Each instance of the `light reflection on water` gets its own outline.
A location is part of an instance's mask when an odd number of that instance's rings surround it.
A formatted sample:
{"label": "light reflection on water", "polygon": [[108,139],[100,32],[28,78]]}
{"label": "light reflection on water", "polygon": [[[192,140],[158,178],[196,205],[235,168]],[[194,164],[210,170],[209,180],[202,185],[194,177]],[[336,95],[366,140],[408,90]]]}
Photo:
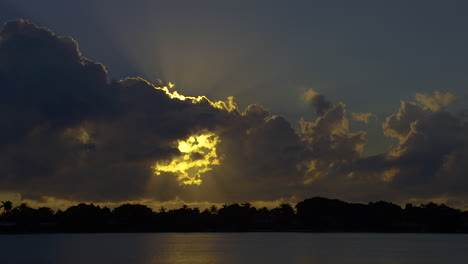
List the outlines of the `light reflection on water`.
{"label": "light reflection on water", "polygon": [[287,263],[310,264],[388,264],[468,263],[468,235],[424,234],[354,234],[332,233],[328,234],[300,233],[158,233],[154,234],[64,234],[0,235],[1,264],[76,264],[80,263],[101,264],[186,264],[216,264]]}

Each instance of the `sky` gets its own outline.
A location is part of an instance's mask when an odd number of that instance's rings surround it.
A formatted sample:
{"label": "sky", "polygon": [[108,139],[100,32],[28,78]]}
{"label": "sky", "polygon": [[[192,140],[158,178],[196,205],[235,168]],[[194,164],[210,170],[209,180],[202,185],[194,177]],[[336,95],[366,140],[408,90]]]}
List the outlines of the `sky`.
{"label": "sky", "polygon": [[298,201],[315,195],[361,202],[385,200],[401,203],[433,201],[468,209],[468,169],[463,165],[468,161],[467,88],[468,4],[463,1],[138,1],[61,1],[5,0],[0,3],[0,87],[2,95],[0,102],[2,129],[0,133],[0,200],[26,201],[31,204],[63,205],[74,202],[118,203],[144,201],[148,203],[201,203]]}

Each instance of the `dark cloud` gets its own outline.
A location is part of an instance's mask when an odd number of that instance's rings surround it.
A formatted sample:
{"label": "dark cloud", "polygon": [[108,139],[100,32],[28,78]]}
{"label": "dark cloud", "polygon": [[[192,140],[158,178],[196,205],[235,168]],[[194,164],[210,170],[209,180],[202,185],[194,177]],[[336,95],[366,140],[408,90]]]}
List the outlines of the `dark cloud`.
{"label": "dark cloud", "polygon": [[392,177],[392,184],[396,187],[409,190],[409,195],[416,195],[420,192],[426,195],[442,194],[449,195],[451,191],[461,186],[467,186],[468,178],[460,172],[468,145],[468,128],[461,118],[444,109],[442,104],[435,104],[442,98],[455,98],[450,94],[443,94],[436,92],[434,96],[418,94],[416,98],[421,104],[403,101],[399,112],[388,117],[384,125],[384,133],[399,140],[399,144],[387,154],[386,161],[394,169],[395,173]]}
{"label": "dark cloud", "polygon": [[354,165],[353,174],[379,182],[374,186],[381,191],[380,196],[389,199],[404,201],[410,199],[420,198],[427,199],[466,199],[468,195],[466,189],[468,182],[467,171],[464,165],[467,161],[466,156],[468,148],[468,128],[462,117],[451,113],[444,108],[444,104],[436,102],[441,98],[454,98],[454,95],[436,92],[433,96],[426,94],[419,94],[415,97],[418,102],[402,101],[398,112],[386,118],[383,126],[384,134],[395,139],[399,142],[387,152],[379,155],[359,159]]}
{"label": "dark cloud", "polygon": [[2,121],[5,129],[1,130],[2,158],[1,180],[3,188],[18,191],[26,195],[36,193],[75,199],[129,199],[144,193],[145,185],[153,173],[151,166],[156,160],[165,159],[178,154],[175,141],[202,130],[211,130],[234,114],[214,107],[209,100],[203,99],[196,102],[171,99],[164,90],[156,90],[153,85],[140,78],[130,78],[119,81],[109,80],[105,69],[101,64],[92,62],[81,55],[76,42],[70,38],[56,36],[51,32],[22,20],[6,23],[1,33],[0,66]]}
{"label": "dark cloud", "polygon": [[319,116],[323,114],[332,106],[331,102],[330,102],[321,94],[312,89],[309,89],[304,92],[304,97],[305,101],[309,103],[314,109],[317,115],[319,115]]}
{"label": "dark cloud", "polygon": [[[82,56],[75,41],[71,38],[55,36],[52,32],[23,20],[6,23],[0,34],[0,120],[0,191],[17,192],[34,200],[46,196],[62,199],[93,201],[117,201],[139,199],[227,202],[236,201],[272,200],[295,197],[300,199],[308,196],[321,195],[348,200],[429,198],[438,196],[466,197],[468,144],[468,129],[463,117],[452,114],[444,108],[457,99],[453,94],[437,92],[433,95],[418,94],[415,102],[402,102],[399,112],[388,117],[383,126],[384,134],[395,139],[399,142],[387,152],[368,157],[362,156],[367,140],[363,131],[351,132],[346,105],[342,103],[333,104],[324,96],[312,90],[306,92],[303,97],[315,109],[317,116],[314,121],[301,121],[297,131],[285,117],[273,115],[261,105],[250,105],[240,112],[232,98],[214,103],[204,96],[192,97],[180,95],[166,87],[159,87],[141,78],[110,79],[104,66]],[[189,177],[176,170],[163,169],[164,165],[173,163],[187,170]],[[371,114],[353,114],[354,120],[369,121]],[[196,162],[204,169],[201,174],[192,166]],[[197,184],[183,185],[188,179]]]}
{"label": "dark cloud", "polygon": [[[129,78],[122,80],[110,80],[103,65],[90,61],[80,54],[77,43],[70,38],[56,36],[47,29],[38,27],[24,20],[8,22],[1,33],[0,60],[0,74],[2,85],[2,120],[6,129],[1,130],[2,146],[0,153],[2,164],[0,181],[3,189],[21,193],[25,196],[36,197],[43,195],[79,200],[115,200],[134,199],[149,196],[160,201],[180,197],[193,198],[191,191],[199,186],[183,186],[177,180],[177,175],[169,172],[155,176],[154,165],[182,155],[177,144],[193,135],[213,133],[220,138],[218,150],[224,163],[208,174],[203,186],[210,186],[210,178],[224,184],[223,198],[246,197],[250,199],[257,197],[272,199],[285,193],[272,192],[289,181],[289,174],[294,173],[299,162],[300,144],[299,137],[285,118],[270,115],[269,111],[258,105],[250,105],[241,114],[232,101],[213,102],[204,97],[184,97],[159,88],[140,78]],[[198,152],[189,157],[192,162],[202,159],[204,153]],[[208,200],[216,191],[214,187],[203,198]]]}
{"label": "dark cloud", "polygon": [[233,201],[246,200],[273,200],[283,197],[290,197],[295,189],[301,182],[302,175],[300,166],[304,149],[299,136],[288,121],[280,116],[270,116],[261,120],[257,119],[258,115],[250,118],[249,114],[252,107],[248,107],[241,125],[221,136],[221,141],[219,145],[219,151],[225,155],[220,166],[216,168],[210,174],[214,182],[225,189],[220,198]]}
{"label": "dark cloud", "polygon": [[[342,102],[331,107],[313,122],[301,121],[301,137],[306,142],[311,154],[312,160],[315,163],[313,167],[322,166],[329,168],[353,163],[353,161],[359,158],[366,143],[364,131],[355,133],[349,131],[349,121],[346,114],[345,106]],[[327,170],[318,169],[319,174]]]}

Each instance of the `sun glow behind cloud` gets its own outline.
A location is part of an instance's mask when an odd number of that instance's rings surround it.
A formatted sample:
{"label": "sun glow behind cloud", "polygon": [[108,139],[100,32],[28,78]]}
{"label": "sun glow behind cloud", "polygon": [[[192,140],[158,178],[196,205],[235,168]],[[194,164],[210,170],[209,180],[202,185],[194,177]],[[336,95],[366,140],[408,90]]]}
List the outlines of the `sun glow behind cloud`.
{"label": "sun glow behind cloud", "polygon": [[171,91],[170,89],[174,88],[175,84],[171,82],[164,86],[155,86],[147,81],[142,79],[142,80],[146,82],[150,85],[154,87],[154,89],[161,90],[165,92],[171,99],[177,99],[181,101],[190,100],[194,103],[199,103],[203,101],[209,102],[211,106],[218,109],[230,111],[233,111],[238,109],[237,105],[234,101],[234,96],[228,96],[226,101],[218,100],[220,101],[212,101],[204,95],[200,96],[186,96],[181,94],[177,91]]}
{"label": "sun glow behind cloud", "polygon": [[[177,144],[180,155],[169,161],[157,162],[153,167],[156,176],[164,172],[176,174],[180,184],[185,185],[200,185],[202,182],[202,174],[208,171],[212,170],[212,166],[220,164],[216,148],[217,143],[221,140],[213,133],[207,131],[191,136],[185,140],[178,140]],[[169,81],[168,84],[163,86],[153,86],[154,89],[164,91],[171,99],[184,101],[189,100],[194,104],[204,102],[208,102],[212,107],[230,112],[238,109],[233,97],[228,97],[226,101],[211,101],[205,96],[185,96],[174,90],[175,84]]]}
{"label": "sun glow behind cloud", "polygon": [[212,166],[221,164],[216,150],[216,146],[219,141],[219,137],[218,137],[212,133],[199,134],[201,135],[191,136],[185,140],[178,140],[178,149],[181,153],[180,156],[176,157],[169,162],[165,163],[157,162],[154,168],[156,176],[164,172],[174,173],[178,176],[178,180],[181,184],[190,185],[199,185],[203,182],[201,178],[202,174],[212,169]]}

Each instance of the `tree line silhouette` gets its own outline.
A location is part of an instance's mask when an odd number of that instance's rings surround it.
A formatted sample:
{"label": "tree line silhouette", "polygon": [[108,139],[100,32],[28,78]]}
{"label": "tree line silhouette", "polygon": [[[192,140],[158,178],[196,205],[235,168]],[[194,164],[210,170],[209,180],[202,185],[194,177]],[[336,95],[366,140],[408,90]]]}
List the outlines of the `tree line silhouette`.
{"label": "tree line silhouette", "polygon": [[329,232],[429,232],[452,233],[468,233],[468,211],[463,211],[451,208],[443,204],[428,203],[417,206],[408,204],[403,208],[393,203],[382,201],[365,204],[357,203],[348,203],[340,200],[315,197],[300,202],[294,207],[286,202],[273,209],[264,208],[257,208],[248,203],[241,203],[225,204],[219,208],[212,206],[204,210],[197,208],[191,208],[185,205],[177,209],[168,210],[162,207],[156,212],[144,205],[138,204],[124,204],[113,209],[83,203],[55,212],[48,207],[32,208],[24,203],[14,207],[10,201],[2,202],[3,212],[0,216],[0,233],[30,233],[39,232],[43,233],[62,232],[233,232],[262,231]]}

